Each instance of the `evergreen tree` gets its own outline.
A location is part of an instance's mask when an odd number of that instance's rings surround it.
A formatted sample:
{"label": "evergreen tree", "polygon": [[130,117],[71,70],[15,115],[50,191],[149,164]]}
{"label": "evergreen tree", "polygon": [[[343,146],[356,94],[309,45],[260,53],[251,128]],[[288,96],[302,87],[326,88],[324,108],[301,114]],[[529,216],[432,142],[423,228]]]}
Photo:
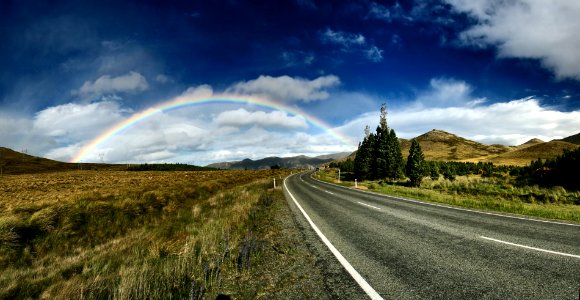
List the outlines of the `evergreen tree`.
{"label": "evergreen tree", "polygon": [[388,132],[385,132],[381,126],[378,126],[376,130],[377,133],[375,137],[374,149],[373,158],[372,179],[381,179],[385,178],[387,173],[388,167]]}
{"label": "evergreen tree", "polygon": [[413,139],[409,153],[406,166],[406,174],[410,179],[410,184],[413,186],[419,186],[423,177],[424,173],[423,164],[424,166],[424,157],[421,149],[419,144],[416,139]]}
{"label": "evergreen tree", "polygon": [[387,159],[389,160],[388,165],[387,174],[386,174],[388,178],[395,179],[402,177],[403,163],[404,163],[399,140],[394,130],[391,128],[389,135],[388,142],[388,146],[387,151],[388,149]]}
{"label": "evergreen tree", "polygon": [[354,163],[354,167],[355,177],[360,180],[368,179],[371,171],[371,163],[373,156],[373,150],[374,138],[375,140],[374,134],[370,133],[368,126],[366,126],[365,131],[365,137],[359,145],[356,155]]}
{"label": "evergreen tree", "polygon": [[430,163],[430,167],[429,174],[432,180],[438,180],[439,178],[439,168],[437,162],[433,161]]}

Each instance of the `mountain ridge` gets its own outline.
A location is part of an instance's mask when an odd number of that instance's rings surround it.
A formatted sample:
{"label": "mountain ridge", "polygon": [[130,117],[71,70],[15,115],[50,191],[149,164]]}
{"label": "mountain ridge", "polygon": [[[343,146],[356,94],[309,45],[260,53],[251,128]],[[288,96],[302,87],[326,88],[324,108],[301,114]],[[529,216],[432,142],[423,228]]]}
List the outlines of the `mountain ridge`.
{"label": "mountain ridge", "polygon": [[[443,161],[482,162],[490,162],[497,164],[517,165],[521,166],[529,164],[530,162],[539,158],[544,159],[552,158],[562,154],[564,150],[572,150],[580,147],[580,133],[560,140],[555,140],[546,142],[537,138],[533,138],[523,144],[515,146],[509,146],[497,144],[488,145],[467,139],[443,130],[434,129],[416,137],[421,147],[426,160]],[[410,147],[411,139],[406,139],[400,138],[402,157],[407,157]],[[350,159],[354,160],[356,151],[342,160]],[[578,144],[569,142],[578,139]]]}
{"label": "mountain ridge", "polygon": [[207,167],[232,170],[257,169],[268,169],[274,166],[278,166],[282,168],[304,168],[313,167],[334,161],[351,153],[343,152],[341,153],[330,154],[313,157],[302,155],[290,157],[279,157],[275,156],[254,160],[247,158],[240,161],[234,161],[214,163],[206,166]]}

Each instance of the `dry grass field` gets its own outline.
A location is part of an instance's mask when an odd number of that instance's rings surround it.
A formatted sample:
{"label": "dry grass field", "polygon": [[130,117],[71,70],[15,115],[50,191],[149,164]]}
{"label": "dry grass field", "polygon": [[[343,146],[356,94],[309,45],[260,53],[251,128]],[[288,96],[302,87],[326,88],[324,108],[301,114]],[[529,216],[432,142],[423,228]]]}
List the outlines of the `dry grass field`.
{"label": "dry grass field", "polygon": [[[252,298],[277,292],[272,287],[273,274],[261,271],[265,276],[254,278],[255,265],[264,256],[273,255],[268,250],[275,243],[279,249],[290,249],[289,244],[297,241],[285,242],[276,226],[263,226],[268,222],[272,223],[271,207],[281,207],[285,200],[280,190],[271,190],[272,177],[282,178],[289,173],[283,170],[258,171],[154,172],[94,171],[76,171],[4,176],[0,177],[0,299],[12,298],[75,299],[79,298],[154,299],[187,298],[193,299],[214,298],[221,292],[243,298]],[[273,260],[278,264],[285,262],[279,255]],[[280,250],[285,256],[289,250]]]}

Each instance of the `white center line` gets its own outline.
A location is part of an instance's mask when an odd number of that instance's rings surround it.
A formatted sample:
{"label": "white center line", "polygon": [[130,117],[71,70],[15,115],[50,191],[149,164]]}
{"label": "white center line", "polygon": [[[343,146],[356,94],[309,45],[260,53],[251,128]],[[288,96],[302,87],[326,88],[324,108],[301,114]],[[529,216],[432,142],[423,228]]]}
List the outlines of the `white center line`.
{"label": "white center line", "polygon": [[509,245],[523,248],[528,249],[544,252],[554,254],[571,257],[578,258],[580,258],[580,255],[576,255],[560,252],[543,249],[534,247],[517,244],[492,238],[487,237],[483,236],[480,236],[480,238],[492,241]]}
{"label": "white center line", "polygon": [[363,205],[379,210],[381,210],[381,208],[370,205],[359,201],[356,201],[360,204]]}
{"label": "white center line", "polygon": [[325,192],[330,194],[333,195],[335,194],[327,190],[325,190]]}

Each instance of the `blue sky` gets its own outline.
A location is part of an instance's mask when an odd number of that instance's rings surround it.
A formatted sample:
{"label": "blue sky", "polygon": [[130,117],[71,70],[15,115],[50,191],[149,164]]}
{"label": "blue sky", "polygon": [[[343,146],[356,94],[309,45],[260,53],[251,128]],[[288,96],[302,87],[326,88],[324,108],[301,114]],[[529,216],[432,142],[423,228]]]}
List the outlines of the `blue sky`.
{"label": "blue sky", "polygon": [[[179,96],[199,94],[218,96],[224,93],[265,98],[302,111],[327,123],[331,128],[359,142],[365,125],[377,125],[379,104],[386,102],[389,108],[389,124],[401,137],[411,138],[434,128],[445,130],[485,143],[519,144],[535,137],[547,140],[568,136],[580,132],[580,21],[580,3],[576,0],[545,1],[541,0],[352,1],[227,1],[47,1],[2,1],[0,15],[0,145],[66,162],[106,129],[144,109]],[[235,104],[191,107],[159,114],[117,135],[87,155],[83,161],[128,162],[183,162],[203,165],[218,161],[304,154],[313,155],[355,150],[353,145],[345,144],[297,116],[255,106]]]}

